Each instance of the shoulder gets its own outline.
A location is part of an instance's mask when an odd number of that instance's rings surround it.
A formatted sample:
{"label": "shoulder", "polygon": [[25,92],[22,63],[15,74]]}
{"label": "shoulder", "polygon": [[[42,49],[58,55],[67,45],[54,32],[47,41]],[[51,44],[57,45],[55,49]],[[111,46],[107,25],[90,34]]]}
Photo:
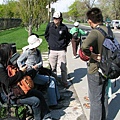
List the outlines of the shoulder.
{"label": "shoulder", "polygon": [[62,23],[61,22],[60,26],[65,28],[68,29],[67,25],[66,25]]}
{"label": "shoulder", "polygon": [[54,22],[49,22],[48,25],[49,27],[53,27],[54,26]]}

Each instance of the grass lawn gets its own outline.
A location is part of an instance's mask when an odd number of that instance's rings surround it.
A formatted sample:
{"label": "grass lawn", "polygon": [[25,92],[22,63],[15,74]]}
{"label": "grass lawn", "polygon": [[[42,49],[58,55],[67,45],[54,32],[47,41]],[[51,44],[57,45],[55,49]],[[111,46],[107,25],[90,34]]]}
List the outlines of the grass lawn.
{"label": "grass lawn", "polygon": [[[27,39],[28,37],[28,33],[25,29],[24,27],[19,27],[17,28],[12,29],[1,31],[0,32],[0,43],[7,43],[5,42],[10,43],[16,43],[16,46],[17,50],[21,50],[22,48],[23,47],[27,45],[28,45]],[[38,31],[33,30],[33,32],[39,35],[41,39],[42,37],[43,41],[39,48],[41,51],[41,52],[48,51],[47,45],[48,47],[48,45],[44,37],[44,35],[45,29],[47,24],[42,24],[39,29]]]}

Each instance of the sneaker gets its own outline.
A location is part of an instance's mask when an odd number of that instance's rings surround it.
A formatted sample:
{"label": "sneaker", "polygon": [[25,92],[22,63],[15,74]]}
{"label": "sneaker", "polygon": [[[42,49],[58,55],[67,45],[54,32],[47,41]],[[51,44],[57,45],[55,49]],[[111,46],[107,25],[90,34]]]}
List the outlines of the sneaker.
{"label": "sneaker", "polygon": [[64,86],[67,90],[71,85],[73,83],[69,82],[66,82],[68,83],[64,83]]}
{"label": "sneaker", "polygon": [[52,120],[51,113],[47,113],[49,114],[46,114],[42,120]]}
{"label": "sneaker", "polygon": [[57,100],[57,102],[60,102],[66,99],[65,98],[64,96],[60,96],[60,99]]}
{"label": "sneaker", "polygon": [[77,54],[76,57],[77,59],[79,56],[79,54]]}
{"label": "sneaker", "polygon": [[73,56],[73,59],[76,59],[76,56]]}
{"label": "sneaker", "polygon": [[49,109],[56,110],[54,109],[59,109],[63,108],[63,105],[59,104],[55,105],[53,105],[49,106]]}

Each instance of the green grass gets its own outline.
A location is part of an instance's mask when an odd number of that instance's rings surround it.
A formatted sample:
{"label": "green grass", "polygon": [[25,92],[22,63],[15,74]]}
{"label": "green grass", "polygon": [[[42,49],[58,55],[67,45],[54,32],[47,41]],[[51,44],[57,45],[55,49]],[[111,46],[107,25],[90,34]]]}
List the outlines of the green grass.
{"label": "green grass", "polygon": [[[28,32],[24,29],[26,28],[21,27],[16,28],[2,31],[0,31],[0,43],[7,43],[5,42],[10,43],[16,43],[16,46],[17,50],[21,50],[22,48],[23,47],[27,45],[28,45],[27,40],[28,36]],[[47,43],[44,37],[45,27],[46,29],[46,24],[42,24],[39,29],[38,31],[33,30],[32,32],[33,32],[39,35],[41,39],[42,37],[43,41],[39,48],[41,51],[42,52],[48,51],[47,44]]]}

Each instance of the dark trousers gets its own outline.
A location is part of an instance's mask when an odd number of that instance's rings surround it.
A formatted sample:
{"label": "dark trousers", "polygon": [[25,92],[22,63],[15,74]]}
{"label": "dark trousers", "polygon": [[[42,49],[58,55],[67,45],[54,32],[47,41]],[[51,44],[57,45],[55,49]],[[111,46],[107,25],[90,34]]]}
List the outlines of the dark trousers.
{"label": "dark trousers", "polygon": [[80,43],[80,39],[75,40],[75,39],[72,38],[71,42],[72,42],[73,55],[76,56],[77,54],[78,47]]}
{"label": "dark trousers", "polygon": [[41,105],[40,104],[41,110],[41,117],[43,118],[46,114],[50,112],[47,104],[43,95],[40,91],[35,89],[31,89],[28,93],[27,95],[30,96],[34,96],[38,98],[39,98]]}
{"label": "dark trousers", "polygon": [[[104,81],[104,80],[98,72],[94,73],[96,74],[89,74],[87,75],[88,79],[89,96],[90,100],[90,120],[106,120],[108,112],[108,97],[106,93],[106,89],[107,81]],[[102,81],[104,82],[101,82]]]}

